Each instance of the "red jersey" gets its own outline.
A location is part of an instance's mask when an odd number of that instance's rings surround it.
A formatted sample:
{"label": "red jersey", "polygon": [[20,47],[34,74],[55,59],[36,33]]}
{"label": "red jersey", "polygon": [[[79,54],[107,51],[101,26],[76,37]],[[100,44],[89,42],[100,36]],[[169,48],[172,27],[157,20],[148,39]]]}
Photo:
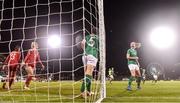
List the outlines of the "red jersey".
{"label": "red jersey", "polygon": [[40,57],[39,53],[37,49],[30,49],[27,54],[24,61],[27,65],[28,63],[28,66],[30,66],[34,68],[35,66],[36,68],[36,62],[40,62],[41,64],[42,65],[43,65],[40,59]]}
{"label": "red jersey", "polygon": [[11,66],[17,66],[19,64],[20,56],[21,58],[21,53],[17,51],[12,51],[8,56],[5,61],[5,64],[7,64]]}

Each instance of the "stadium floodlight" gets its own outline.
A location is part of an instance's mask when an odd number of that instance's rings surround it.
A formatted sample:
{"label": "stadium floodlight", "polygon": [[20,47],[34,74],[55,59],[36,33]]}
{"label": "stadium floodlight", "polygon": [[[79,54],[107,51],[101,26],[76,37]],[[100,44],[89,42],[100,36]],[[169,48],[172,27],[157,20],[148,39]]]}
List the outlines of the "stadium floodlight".
{"label": "stadium floodlight", "polygon": [[53,48],[57,48],[60,47],[61,44],[61,40],[59,36],[55,35],[50,35],[52,36],[48,37],[48,45]]}
{"label": "stadium floodlight", "polygon": [[161,26],[163,27],[158,27],[152,30],[151,34],[150,35],[150,40],[153,45],[154,46],[161,49],[165,49],[171,46],[175,43],[175,33],[173,29],[169,27]]}

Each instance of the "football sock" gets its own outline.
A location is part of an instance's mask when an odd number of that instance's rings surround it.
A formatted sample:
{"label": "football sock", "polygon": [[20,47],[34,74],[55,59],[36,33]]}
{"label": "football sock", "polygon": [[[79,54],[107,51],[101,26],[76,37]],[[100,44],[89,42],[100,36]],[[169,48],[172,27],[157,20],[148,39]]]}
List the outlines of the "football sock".
{"label": "football sock", "polygon": [[128,85],[128,86],[132,86],[131,85],[135,78],[132,76],[129,78]]}
{"label": "football sock", "polygon": [[10,89],[12,84],[14,80],[14,79],[10,79],[9,82],[9,87]]}
{"label": "football sock", "polygon": [[25,83],[26,86],[29,87],[29,85],[32,79],[32,76],[28,76]]}
{"label": "football sock", "polygon": [[137,77],[137,87],[140,87],[141,79],[141,77]]}
{"label": "football sock", "polygon": [[86,74],[83,80],[83,82],[81,86],[81,92],[84,92],[86,90],[90,92],[91,85],[91,81],[92,77],[93,76],[87,75]]}

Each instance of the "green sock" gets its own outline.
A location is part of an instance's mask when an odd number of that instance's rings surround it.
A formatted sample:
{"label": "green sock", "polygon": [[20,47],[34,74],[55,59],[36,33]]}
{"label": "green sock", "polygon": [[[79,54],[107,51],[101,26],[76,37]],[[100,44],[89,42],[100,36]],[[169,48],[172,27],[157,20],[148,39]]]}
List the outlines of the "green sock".
{"label": "green sock", "polygon": [[84,92],[85,90],[85,81],[83,80],[81,87],[81,92]]}
{"label": "green sock", "polygon": [[85,75],[83,82],[81,86],[81,92],[84,92],[85,90],[90,91],[91,86],[91,82],[92,76],[88,75]]}
{"label": "green sock", "polygon": [[87,79],[88,79],[87,86],[87,90],[89,93],[91,89],[91,85],[92,77],[91,75],[86,75]]}
{"label": "green sock", "polygon": [[133,82],[134,78],[132,75],[129,79],[128,84],[128,86],[131,86],[132,82]]}
{"label": "green sock", "polygon": [[137,86],[140,87],[141,79],[141,77],[137,77]]}

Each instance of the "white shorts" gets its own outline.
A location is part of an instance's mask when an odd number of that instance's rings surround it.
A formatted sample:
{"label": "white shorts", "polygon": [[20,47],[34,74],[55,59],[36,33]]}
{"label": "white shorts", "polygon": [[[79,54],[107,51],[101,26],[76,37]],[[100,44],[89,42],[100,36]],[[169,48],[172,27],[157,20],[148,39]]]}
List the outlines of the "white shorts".
{"label": "white shorts", "polygon": [[129,64],[128,66],[130,71],[133,70],[139,70],[139,66],[136,64]]}
{"label": "white shorts", "polygon": [[114,79],[114,76],[112,75],[108,76],[112,79]]}
{"label": "white shorts", "polygon": [[143,80],[147,79],[145,78],[147,77],[143,76]]}
{"label": "white shorts", "polygon": [[88,65],[87,64],[91,65],[96,66],[98,59],[97,61],[97,57],[96,59],[93,55],[84,55],[83,57],[82,55],[82,60],[84,65]]}
{"label": "white shorts", "polygon": [[158,78],[158,76],[157,75],[153,75],[153,77],[156,81]]}

